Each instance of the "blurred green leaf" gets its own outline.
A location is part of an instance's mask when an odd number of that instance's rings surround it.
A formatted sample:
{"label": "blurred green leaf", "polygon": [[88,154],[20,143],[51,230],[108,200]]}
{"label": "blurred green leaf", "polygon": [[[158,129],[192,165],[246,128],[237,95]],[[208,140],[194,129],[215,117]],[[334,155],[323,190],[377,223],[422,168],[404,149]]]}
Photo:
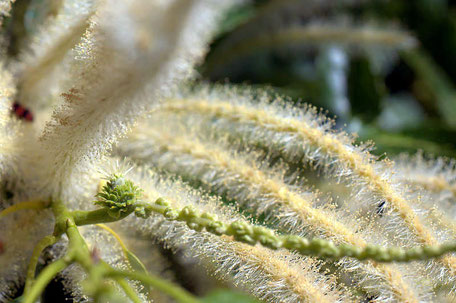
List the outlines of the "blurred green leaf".
{"label": "blurred green leaf", "polygon": [[348,94],[352,109],[353,112],[366,118],[373,118],[380,112],[380,100],[382,96],[380,86],[378,79],[373,75],[369,60],[365,57],[358,56],[351,59],[348,77]]}
{"label": "blurred green leaf", "polygon": [[[128,261],[133,271],[139,272],[141,273],[148,274],[148,272],[145,266],[144,265],[137,256],[130,251],[126,249],[126,253]],[[148,296],[150,292],[150,286],[146,284],[142,283],[139,283],[143,286],[143,290],[141,291],[144,295]]]}
{"label": "blurred green leaf", "polygon": [[385,153],[389,155],[392,155],[405,152],[408,153],[413,154],[420,150],[424,151],[427,154],[438,155],[443,156],[456,157],[456,153],[453,145],[446,143],[436,142],[428,138],[433,136],[433,134],[426,134],[426,125],[413,131],[408,131],[408,133],[391,133],[383,131],[374,126],[362,125],[358,133],[358,143],[370,140],[375,141],[375,149],[372,153],[379,155]]}
{"label": "blurred green leaf", "polygon": [[138,272],[147,274],[148,273],[146,268],[144,265],[137,256],[132,253],[132,252],[128,250],[126,251],[128,260],[133,270]]}
{"label": "blurred green leaf", "polygon": [[436,106],[438,111],[448,126],[456,129],[456,90],[454,86],[443,71],[422,51],[417,50],[402,52],[402,57],[410,67],[412,67],[420,78],[427,84],[427,88],[431,90],[436,100]]}

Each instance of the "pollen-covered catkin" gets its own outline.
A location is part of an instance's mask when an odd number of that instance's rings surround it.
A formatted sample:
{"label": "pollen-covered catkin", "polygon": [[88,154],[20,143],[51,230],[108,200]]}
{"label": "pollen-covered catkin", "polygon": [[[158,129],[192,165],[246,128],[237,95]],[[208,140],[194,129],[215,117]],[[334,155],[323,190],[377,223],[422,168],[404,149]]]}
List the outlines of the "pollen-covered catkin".
{"label": "pollen-covered catkin", "polygon": [[[274,252],[260,247],[234,242],[228,238],[221,238],[205,232],[193,231],[182,222],[168,221],[160,215],[152,215],[148,220],[130,217],[120,223],[127,227],[135,229],[176,250],[182,250],[191,256],[196,256],[214,273],[224,279],[232,280],[256,296],[270,302],[294,302],[298,301],[309,302],[343,302],[346,298],[330,278],[318,273],[318,263],[306,257],[300,257],[285,251]],[[180,208],[190,205],[200,212],[212,213],[226,222],[243,219],[227,207],[220,207],[220,200],[202,196],[201,193],[191,190],[177,182],[158,178],[149,172],[134,170],[129,173],[129,177],[144,190],[145,200],[155,200],[159,197],[164,197],[173,207]]]}
{"label": "pollen-covered catkin", "polygon": [[426,210],[423,215],[427,220],[428,225],[434,225],[438,231],[434,232],[441,242],[456,237],[456,224],[454,220],[456,213],[456,177],[454,160],[450,160],[442,158],[425,157],[421,152],[413,156],[401,155],[395,159],[395,169],[397,173],[393,176],[395,181],[409,187],[409,192],[418,198],[413,200],[413,203],[418,204],[418,208]]}
{"label": "pollen-covered catkin", "polygon": [[[328,237],[342,243],[346,243],[360,247],[365,247],[371,237],[378,239],[378,235],[358,235],[347,226],[358,226],[359,222],[355,220],[350,220],[328,208],[317,207],[317,198],[313,193],[291,188],[283,182],[281,177],[266,169],[266,173],[258,168],[262,165],[252,162],[246,154],[240,154],[234,155],[220,147],[224,145],[220,140],[209,145],[200,142],[193,134],[179,135],[186,128],[179,128],[177,123],[167,123],[162,120],[155,125],[167,125],[167,129],[174,129],[174,131],[155,130],[146,125],[140,125],[134,135],[118,146],[117,152],[141,163],[147,163],[181,176],[186,180],[200,184],[209,191],[237,202],[239,206],[255,213],[259,216],[264,215],[266,222],[277,226],[283,231],[306,236]],[[419,291],[412,286],[417,283],[403,277],[399,269],[392,266],[369,264],[364,264],[354,261],[346,261],[343,268],[351,273],[358,275],[360,285],[366,285],[365,291],[377,296],[390,297],[400,301],[411,300]],[[369,287],[370,281],[382,286],[382,293]],[[420,287],[422,293],[421,298],[425,297],[424,287]],[[412,273],[409,267],[407,277]]]}
{"label": "pollen-covered catkin", "polygon": [[433,195],[432,199],[429,203],[439,205],[446,210],[456,211],[456,208],[452,208],[451,205],[456,205],[456,164],[454,160],[439,158],[427,158],[420,152],[413,156],[401,155],[395,159],[395,168],[398,173],[394,176],[397,181],[407,183],[412,186],[426,190]]}
{"label": "pollen-covered catkin", "polygon": [[[331,124],[320,118],[311,110],[304,111],[291,108],[280,103],[268,104],[268,97],[258,101],[260,105],[253,103],[247,94],[241,95],[224,95],[214,89],[202,95],[190,95],[186,97],[177,97],[168,101],[161,110],[171,112],[180,115],[190,114],[230,121],[244,125],[247,130],[254,133],[263,140],[286,145],[295,152],[296,147],[305,160],[316,162],[323,167],[329,167],[331,172],[351,181],[354,186],[358,186],[362,192],[371,194],[367,202],[376,205],[385,202],[390,213],[398,216],[405,229],[416,242],[429,245],[436,245],[436,240],[432,232],[425,227],[418,214],[407,201],[404,188],[400,184],[392,183],[390,175],[389,165],[386,161],[380,162],[367,152],[354,146],[352,138],[341,132],[331,131]],[[444,267],[449,270],[449,275],[453,276],[456,265],[453,256],[448,256],[441,259]],[[301,141],[301,147],[295,145]],[[371,208],[371,213],[376,208]]]}
{"label": "pollen-covered catkin", "polygon": [[14,122],[15,122],[11,117],[11,111],[16,93],[15,81],[12,74],[6,70],[5,63],[0,61],[0,183],[5,175],[15,169],[12,167],[15,148],[15,143],[18,139],[17,137],[19,134],[17,127]]}
{"label": "pollen-covered catkin", "polygon": [[93,168],[90,164],[95,163],[118,138],[127,131],[136,118],[155,105],[177,82],[191,75],[191,68],[203,55],[214,22],[227,5],[220,5],[218,1],[206,0],[178,1],[169,2],[157,1],[109,1],[103,2],[82,39],[75,49],[76,56],[69,65],[67,82],[61,86],[61,93],[65,101],[55,110],[40,139],[45,151],[43,157],[47,158],[52,171],[49,177],[51,185],[60,184],[57,188],[52,188],[53,194],[66,194],[63,189],[73,183],[80,174],[92,173]]}
{"label": "pollen-covered catkin", "polygon": [[94,3],[90,0],[75,1],[75,0],[62,1],[62,6],[55,16],[49,16],[44,24],[40,26],[36,33],[32,36],[32,40],[27,50],[20,54],[20,60],[12,66],[18,78],[18,85],[19,89],[17,99],[19,103],[27,107],[31,108],[34,112],[41,111],[48,106],[53,105],[58,100],[59,88],[66,76],[68,65],[75,54],[72,50],[81,39],[90,24],[89,19],[94,12]]}
{"label": "pollen-covered catkin", "polygon": [[[351,193],[346,205],[361,220],[371,221],[384,229],[385,233],[389,234],[393,245],[410,247],[422,244],[427,245],[437,245],[440,239],[435,229],[428,226],[422,216],[423,210],[408,201],[417,198],[407,192],[407,188],[400,183],[392,182],[394,173],[391,161],[379,161],[362,147],[354,146],[353,138],[342,132],[333,131],[331,122],[311,108],[305,110],[294,108],[278,100],[273,103],[268,93],[255,93],[251,91],[238,91],[215,87],[202,89],[197,93],[186,91],[165,103],[157,112],[170,114],[175,117],[186,117],[193,116],[195,120],[204,120],[216,127],[218,134],[239,137],[246,145],[254,148],[259,147],[271,153],[278,154],[290,163],[302,163],[319,171],[321,176],[328,176],[342,183],[350,189]],[[453,268],[453,257],[449,255],[424,266],[432,272],[441,270],[446,271],[446,275],[433,276],[435,285],[443,283],[451,286],[454,279]],[[378,205],[382,205],[382,216],[378,215]]]}

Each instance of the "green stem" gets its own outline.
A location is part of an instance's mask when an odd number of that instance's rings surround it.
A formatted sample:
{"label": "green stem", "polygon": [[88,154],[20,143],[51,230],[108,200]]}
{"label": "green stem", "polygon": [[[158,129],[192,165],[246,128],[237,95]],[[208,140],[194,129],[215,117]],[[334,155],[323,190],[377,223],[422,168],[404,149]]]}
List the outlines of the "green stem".
{"label": "green stem", "polygon": [[244,221],[235,221],[228,224],[224,222],[216,220],[214,215],[207,213],[199,214],[192,206],[186,206],[181,209],[173,209],[168,202],[160,198],[151,204],[138,203],[137,208],[141,207],[144,208],[143,214],[146,217],[153,213],[159,213],[166,217],[167,220],[185,222],[189,228],[198,231],[206,230],[208,232],[219,236],[224,235],[233,236],[234,240],[252,245],[259,244],[272,249],[284,248],[291,251],[295,251],[303,255],[309,255],[322,257],[326,259],[340,259],[346,257],[351,257],[361,260],[373,260],[379,262],[407,262],[417,260],[425,260],[439,257],[447,253],[456,251],[456,242],[450,242],[438,245],[408,248],[390,247],[387,248],[369,244],[363,247],[345,244],[340,245],[336,245],[331,241],[319,238],[309,239],[294,235],[278,235],[272,230],[265,227],[252,225]]}
{"label": "green stem", "polygon": [[116,281],[123,290],[128,297],[135,303],[142,303],[141,299],[138,297],[135,291],[129,284],[125,279],[121,278],[115,278]]}
{"label": "green stem", "polygon": [[68,262],[63,259],[59,259],[43,269],[43,270],[39,275],[27,293],[25,294],[23,303],[34,303],[50,281],[61,271],[71,264],[71,262]]}
{"label": "green stem", "polygon": [[109,215],[107,208],[102,208],[92,211],[75,211],[71,212],[71,216],[73,217],[76,224],[78,226],[93,224],[106,223],[118,221],[126,217],[133,212],[133,210],[122,213],[117,219]]}
{"label": "green stem", "polygon": [[26,280],[24,292],[27,293],[30,288],[31,287],[35,277],[36,269],[37,264],[42,251],[47,247],[53,244],[57,241],[57,237],[53,236],[54,235],[49,235],[40,240],[38,244],[35,247],[33,251],[31,259],[27,270]]}
{"label": "green stem", "polygon": [[69,217],[66,222],[67,227],[66,229],[66,233],[68,237],[69,241],[69,253],[73,254],[76,261],[82,265],[86,270],[90,270],[93,264],[90,254],[89,250],[85,241],[81,235],[73,219]]}
{"label": "green stem", "polygon": [[15,204],[7,208],[0,211],[0,218],[4,217],[7,215],[19,210],[23,210],[28,209],[28,210],[33,209],[37,209],[39,210],[47,208],[49,203],[45,201],[37,200],[29,200],[31,201],[26,201]]}
{"label": "green stem", "polygon": [[72,217],[70,213],[62,201],[56,200],[51,203],[52,210],[55,218],[55,221],[54,236],[59,236],[66,232],[67,226],[67,220]]}
{"label": "green stem", "polygon": [[122,277],[140,281],[145,284],[147,284],[167,294],[178,302],[181,303],[199,303],[200,301],[194,296],[190,293],[183,289],[157,276],[144,274],[135,272],[122,271],[114,270],[107,274],[112,277]]}

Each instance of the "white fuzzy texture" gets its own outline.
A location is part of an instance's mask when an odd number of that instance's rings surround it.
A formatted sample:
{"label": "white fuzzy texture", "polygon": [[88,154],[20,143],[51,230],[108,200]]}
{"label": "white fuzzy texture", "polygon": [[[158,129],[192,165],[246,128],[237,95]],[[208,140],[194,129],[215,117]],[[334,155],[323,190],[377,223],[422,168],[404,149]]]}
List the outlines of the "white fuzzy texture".
{"label": "white fuzzy texture", "polygon": [[454,159],[451,160],[443,158],[426,158],[421,152],[413,156],[401,155],[395,159],[395,168],[398,173],[394,176],[397,181],[407,183],[417,189],[425,190],[432,195],[432,200],[423,202],[431,205],[433,204],[445,211],[451,210],[451,217],[454,218],[456,209],[454,206],[456,205],[456,163]]}
{"label": "white fuzzy texture", "polygon": [[[15,81],[11,73],[5,69],[4,63],[0,61],[0,184],[6,180],[6,178],[10,178],[11,181],[17,177],[16,172],[17,165],[16,156],[20,139],[20,131],[16,119],[12,118],[12,113],[11,113],[14,100],[16,93]],[[0,210],[2,207],[3,201],[0,200]]]}
{"label": "white fuzzy texture", "polygon": [[[168,119],[193,116],[193,121],[204,121],[208,124],[212,124],[218,136],[226,135],[232,138],[241,138],[244,146],[266,150],[273,157],[278,156],[289,163],[302,165],[318,171],[323,178],[327,177],[344,185],[350,190],[350,196],[341,207],[365,224],[366,230],[377,229],[382,236],[388,239],[384,244],[406,247],[428,244],[434,245],[450,239],[439,230],[437,225],[429,223],[426,209],[421,207],[419,201],[421,197],[412,192],[403,183],[394,181],[393,163],[389,160],[379,161],[363,146],[354,146],[352,137],[342,132],[337,132],[332,129],[332,123],[317,113],[314,108],[297,109],[283,103],[280,98],[271,99],[270,95],[247,91],[236,91],[232,88],[210,88],[195,93],[186,91],[181,95],[170,99],[157,110],[157,114],[169,113]],[[442,283],[454,286],[455,270],[455,258],[452,254],[429,262],[424,266],[429,271],[432,283],[436,286]],[[382,214],[377,213],[381,207]]]}
{"label": "white fuzzy texture", "polygon": [[[236,144],[217,138],[214,133],[210,142],[201,138],[205,131],[197,126],[197,121],[191,120],[182,125],[173,121],[176,117],[163,116],[159,113],[138,126],[130,137],[118,146],[116,152],[137,162],[153,166],[179,176],[229,200],[234,202],[242,208],[254,213],[255,217],[262,216],[267,223],[283,232],[301,235],[310,238],[316,236],[330,239],[339,243],[349,243],[353,245],[364,246],[368,243],[374,244],[390,245],[390,240],[382,235],[380,226],[361,220],[349,212],[335,207],[311,191],[306,189],[306,185],[300,183],[292,185],[286,183],[287,177],[282,176],[283,168],[271,169],[266,164],[255,160],[255,153],[251,151],[234,153],[229,149],[236,149]],[[406,301],[424,301],[429,299],[430,290],[425,286],[415,287],[419,277],[415,263],[405,269],[392,265],[380,266],[367,262],[359,262],[355,260],[345,260],[336,265],[349,275],[355,275],[355,281],[364,291],[385,301],[391,300]]]}
{"label": "white fuzzy texture", "polygon": [[441,241],[447,241],[456,238],[456,224],[454,220],[456,217],[456,161],[443,158],[426,157],[420,152],[413,156],[401,155],[395,159],[395,169],[397,172],[394,176],[395,181],[408,185],[411,193],[420,199],[413,200],[417,208],[423,209],[429,225],[433,225],[438,230],[437,235]]}
{"label": "white fuzzy texture", "polygon": [[[396,244],[414,245],[421,242],[432,241],[426,230],[418,232],[415,224],[419,224],[419,215],[409,206],[406,187],[401,184],[390,181],[395,172],[391,170],[392,163],[388,160],[380,161],[370,154],[368,148],[354,145],[354,138],[346,133],[334,131],[332,122],[310,107],[302,109],[292,107],[283,102],[279,97],[274,100],[267,94],[255,94],[255,92],[230,90],[226,88],[201,90],[197,94],[187,93],[171,99],[158,111],[174,113],[179,116],[194,115],[195,120],[211,121],[218,133],[241,138],[246,146],[258,147],[267,151],[272,156],[279,156],[289,163],[303,163],[307,167],[319,171],[322,177],[329,176],[348,187],[357,201],[363,201],[356,205],[350,205],[354,211],[359,211],[374,218],[379,217],[376,213],[378,204],[384,204],[385,214],[393,216],[400,213],[399,223],[393,225],[403,234],[407,234],[407,243],[400,242]],[[404,216],[408,220],[406,224],[400,223]]]}
{"label": "white fuzzy texture", "polygon": [[11,109],[12,103],[12,99],[16,92],[12,75],[5,69],[4,62],[0,62],[0,125],[3,128],[9,119],[9,112]]}
{"label": "white fuzzy texture", "polygon": [[[259,94],[254,103],[251,92],[239,93],[232,89],[202,89],[199,93],[185,92],[174,94],[175,86],[182,80],[192,76],[192,67],[204,54],[210,34],[219,15],[233,1],[199,0],[104,0],[92,16],[92,1],[66,0],[58,16],[50,20],[33,39],[29,53],[23,53],[14,68],[17,80],[1,66],[0,73],[0,190],[12,189],[15,198],[0,200],[0,211],[12,204],[37,197],[62,199],[70,209],[94,209],[93,199],[100,176],[92,165],[102,159],[113,144],[130,129],[138,117],[153,109],[166,118],[146,127],[162,130],[177,124],[166,124],[167,118],[185,120],[188,125],[179,130],[200,155],[176,147],[177,130],[167,134],[168,138],[147,142],[151,134],[135,131],[137,142],[128,141],[117,150],[143,161],[152,161],[159,167],[203,182],[209,190],[233,200],[259,215],[265,215],[265,221],[279,230],[309,236],[317,235],[345,243],[352,236],[358,243],[410,246],[424,243],[433,244],[454,238],[455,232],[423,201],[422,197],[444,201],[452,189],[435,193],[406,187],[418,173],[415,168],[397,166],[400,175],[394,173],[392,161],[379,161],[364,147],[354,146],[352,136],[334,131],[332,123],[312,108],[296,109],[279,101],[272,104],[269,96]],[[281,250],[276,252],[235,242],[228,237],[217,237],[205,232],[195,232],[178,222],[168,222],[158,215],[146,220],[131,217],[122,222],[127,229],[141,231],[147,236],[198,259],[221,278],[231,280],[259,298],[272,302],[339,302],[351,299],[339,286],[334,276],[322,273],[325,268],[320,262]],[[336,264],[341,276],[354,275],[358,286],[380,301],[436,301],[427,290],[444,284],[451,290],[454,286],[456,262],[453,254],[434,261],[388,266],[345,259]],[[21,282],[33,247],[40,238],[52,232],[52,218],[47,210],[30,216],[28,210],[10,215],[0,222],[0,240],[6,250],[0,257],[0,301],[7,299]],[[215,213],[226,223],[243,218],[233,209],[220,207],[221,201],[190,190],[178,182],[164,181],[146,171],[135,169],[131,176],[145,191],[146,197],[152,201],[158,197],[169,199],[176,208],[191,204],[200,211]],[[301,187],[304,183],[295,179],[301,171],[301,167],[291,176],[257,161],[255,153],[246,154],[233,152],[238,146],[249,146],[266,150],[271,158],[276,156],[291,164],[302,163],[321,173],[323,179],[336,180],[350,191],[346,202],[326,203],[316,194]],[[126,268],[118,246],[109,235],[95,227],[87,227],[83,232],[90,247],[99,246],[102,258],[112,265]],[[11,113],[13,99],[38,107],[61,102],[37,141],[45,111],[36,114],[41,120],[34,124],[18,123]],[[277,185],[280,192],[306,200],[309,204],[304,216],[294,207],[279,199],[267,185]],[[454,169],[447,169],[438,162],[418,168],[423,175],[440,174],[449,185],[454,186]],[[390,283],[391,277],[410,285],[411,295]],[[243,143],[231,147],[222,134],[243,139]],[[251,170],[240,173],[231,167],[231,160]],[[11,1],[2,1],[0,5],[0,14],[7,14]],[[71,271],[74,283],[84,278],[80,271]],[[201,123],[213,127],[214,133],[192,126]],[[219,156],[216,161],[207,156],[210,149]],[[429,273],[429,278],[417,278],[416,272]],[[224,157],[228,164],[221,168],[220,161]],[[117,173],[119,168],[110,168],[107,173]],[[247,178],[248,172],[261,179]],[[438,295],[448,295],[445,290]]]}
{"label": "white fuzzy texture", "polygon": [[31,36],[29,44],[26,50],[21,52],[19,60],[13,67],[18,78],[20,88],[19,92],[18,101],[24,106],[35,112],[43,107],[52,105],[58,98],[60,85],[67,77],[71,77],[66,69],[68,64],[64,64],[71,61],[72,54],[70,51],[80,40],[85,31],[88,26],[88,17],[94,12],[94,4],[92,0],[62,0],[61,7],[57,15],[48,17],[44,24],[40,25],[38,31]]}
{"label": "white fuzzy texture", "polygon": [[[332,277],[318,273],[319,263],[309,258],[300,257],[282,250],[276,252],[260,247],[235,242],[228,237],[218,237],[205,232],[196,232],[188,228],[184,223],[167,221],[161,215],[154,215],[146,220],[130,217],[120,223],[127,228],[137,230],[157,241],[161,242],[174,250],[182,250],[191,257],[198,257],[210,270],[221,278],[230,280],[259,298],[269,302],[340,302],[348,299],[335,284]],[[159,197],[165,198],[173,207],[180,208],[191,204],[199,213],[208,212],[216,215],[220,220],[229,223],[235,220],[242,220],[241,216],[227,207],[221,207],[218,199],[206,197],[199,192],[190,189],[177,182],[155,177],[149,170],[135,169],[127,176],[143,188],[146,201],[153,201]]]}
{"label": "white fuzzy texture", "polygon": [[209,35],[218,16],[225,6],[210,0],[178,1],[146,1],[134,0],[114,1],[108,0],[103,3],[83,40],[76,49],[76,57],[70,71],[73,76],[66,85],[67,89],[64,94],[65,102],[55,110],[51,121],[47,126],[41,138],[45,152],[49,159],[50,175],[54,193],[61,193],[62,189],[76,181],[76,176],[84,175],[91,169],[89,164],[99,159],[118,137],[125,133],[136,118],[156,104],[162,96],[172,89],[175,83],[191,74],[191,67],[203,56]]}

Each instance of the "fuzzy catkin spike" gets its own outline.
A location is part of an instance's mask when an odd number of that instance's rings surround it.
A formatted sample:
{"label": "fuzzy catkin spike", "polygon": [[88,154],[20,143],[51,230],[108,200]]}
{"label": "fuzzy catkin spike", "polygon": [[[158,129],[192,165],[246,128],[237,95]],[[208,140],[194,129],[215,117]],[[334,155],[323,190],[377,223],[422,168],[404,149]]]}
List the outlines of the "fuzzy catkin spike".
{"label": "fuzzy catkin spike", "polygon": [[[210,146],[203,144],[196,138],[189,135],[182,137],[176,134],[181,133],[174,123],[169,123],[159,120],[156,125],[167,125],[166,129],[176,129],[174,133],[161,131],[155,131],[146,125],[141,125],[128,140],[119,146],[117,152],[128,156],[136,161],[153,165],[179,175],[190,181],[197,181],[210,191],[234,200],[242,207],[255,212],[258,216],[265,215],[266,222],[279,228],[280,230],[306,236],[328,236],[339,242],[347,243],[361,247],[367,246],[367,240],[347,227],[351,225],[359,225],[355,220],[344,226],[333,211],[315,208],[314,195],[307,193],[304,197],[297,192],[292,190],[278,178],[272,178],[241,157],[232,155],[226,151],[216,146],[221,144],[216,141]],[[377,283],[385,283],[386,290],[381,295],[388,293],[397,300],[404,301],[412,301],[415,296],[413,289],[402,276],[401,272],[391,266],[386,266],[375,264],[358,265],[347,264],[346,268],[365,267],[359,274],[363,283],[374,279],[375,271]],[[377,290],[367,286],[366,292],[378,295]]]}
{"label": "fuzzy catkin spike", "polygon": [[[278,178],[271,178],[263,172],[241,159],[231,156],[228,152],[216,147],[210,147],[191,137],[183,137],[163,132],[156,132],[150,130],[134,134],[128,143],[118,146],[118,151],[123,155],[128,155],[131,159],[144,162],[158,166],[162,169],[167,169],[176,174],[183,173],[186,168],[182,165],[178,166],[181,161],[174,161],[167,166],[166,159],[159,154],[153,154],[154,147],[170,154],[170,158],[179,159],[179,155],[187,155],[193,159],[192,163],[207,161],[208,169],[212,170],[215,179],[223,178],[224,171],[226,176],[222,184],[213,186],[219,194],[226,195],[251,209],[259,209],[261,205],[249,205],[248,199],[238,197],[229,193],[229,189],[223,183],[229,184],[228,175],[233,174],[238,184],[232,183],[233,191],[239,191],[243,185],[252,193],[248,195],[253,200],[256,191],[260,195],[269,196],[284,208],[283,213],[291,211],[310,225],[321,228],[332,235],[340,236],[343,240],[358,246],[367,244],[358,238],[344,226],[322,210],[318,210],[313,207],[315,197],[308,193],[304,199],[299,193],[293,191]],[[196,164],[193,168],[189,167],[190,172],[184,177],[189,178],[199,175],[205,175],[205,172],[197,173]],[[139,146],[147,151],[141,153],[133,147],[128,148],[135,145]],[[203,183],[211,183],[210,177],[203,178],[198,180]],[[259,215],[270,212],[268,210],[258,211]],[[281,217],[280,211],[273,216]],[[211,176],[209,171],[206,175]]]}
{"label": "fuzzy catkin spike", "polygon": [[[367,53],[375,64],[381,67],[397,57],[395,53],[396,50],[411,48],[417,44],[415,38],[409,33],[399,28],[390,27],[386,24],[374,24],[365,21],[347,17],[344,11],[349,11],[366,1],[356,0],[330,1],[318,1],[310,0],[305,2],[293,0],[284,0],[280,1],[269,1],[258,8],[254,17],[240,25],[218,44],[211,52],[206,65],[206,71],[213,79],[221,79],[229,73],[236,72],[251,55],[262,54],[266,51],[285,49],[289,54],[300,54],[315,49],[319,50],[330,45],[335,45],[343,47],[351,53]],[[320,17],[324,15],[324,20]]]}
{"label": "fuzzy catkin spike", "polygon": [[12,100],[16,93],[15,83],[14,82],[13,77],[10,72],[6,70],[4,62],[0,62],[0,80],[1,78],[0,85],[0,126],[4,127],[7,122],[8,122],[9,118],[9,114],[12,107],[13,100]]}
{"label": "fuzzy catkin spike", "polygon": [[398,172],[393,176],[396,181],[410,186],[410,191],[417,196],[423,197],[419,204],[420,208],[427,210],[426,216],[432,224],[439,226],[440,234],[446,234],[451,233],[447,237],[453,238],[456,234],[456,224],[453,219],[456,213],[456,182],[455,165],[454,160],[450,160],[442,158],[426,158],[421,151],[419,153],[413,156],[401,155],[395,159],[395,170]]}
{"label": "fuzzy catkin spike", "polygon": [[[17,146],[20,136],[21,136],[18,128],[17,121],[11,118],[11,111],[16,93],[15,81],[12,74],[6,70],[5,63],[0,61],[0,185],[4,180],[5,176],[9,175],[13,179],[18,176],[14,175],[16,168],[15,154],[17,153]],[[2,205],[4,201],[0,201],[0,209],[7,207]]]}
{"label": "fuzzy catkin spike", "polygon": [[[294,302],[298,301],[309,302],[341,302],[346,300],[338,288],[329,278],[325,277],[317,272],[318,264],[309,259],[295,256],[287,252],[281,251],[274,252],[263,248],[253,247],[224,238],[213,236],[208,233],[194,231],[181,222],[168,221],[161,216],[151,216],[146,220],[130,217],[120,222],[123,226],[135,229],[161,242],[174,249],[184,250],[186,254],[197,257],[222,279],[232,280],[259,298],[271,302]],[[180,207],[191,206],[199,213],[212,213],[225,222],[232,222],[238,219],[243,219],[239,215],[227,208],[222,208],[218,205],[220,201],[203,197],[199,192],[192,191],[178,183],[157,178],[149,172],[136,169],[128,176],[144,190],[145,198],[155,200],[159,197],[165,197],[172,207]]]}
{"label": "fuzzy catkin spike", "polygon": [[[305,255],[320,256],[324,258],[335,259],[346,257],[351,257],[361,260],[369,259],[379,262],[390,262],[394,261],[407,262],[438,257],[449,252],[456,252],[456,243],[449,243],[439,246],[407,249],[395,248],[384,248],[373,245],[368,245],[361,247],[350,245],[335,246],[333,242],[317,238],[311,240],[293,235],[277,235],[271,230],[265,227],[255,226],[240,220],[234,221],[229,224],[216,220],[216,215],[206,212],[199,214],[193,206],[186,206],[180,209],[172,208],[166,199],[159,197],[153,203],[141,202],[122,203],[121,207],[117,202],[115,207],[126,209],[131,206],[136,206],[135,215],[146,220],[154,213],[163,215],[168,221],[182,221],[191,229],[199,232],[203,230],[218,236],[231,236],[237,241],[253,245],[259,243],[268,248],[276,250],[282,248]],[[106,202],[106,196],[125,196],[124,190],[119,186],[111,187],[110,183],[132,184],[131,180],[126,180],[122,177],[114,176],[98,195],[99,199],[96,203],[108,208],[112,208],[111,204]]]}
{"label": "fuzzy catkin spike", "polygon": [[[194,113],[199,115],[226,119],[238,123],[246,123],[258,128],[264,128],[279,134],[292,134],[306,146],[310,146],[316,149],[313,160],[321,161],[324,166],[326,158],[332,158],[344,173],[350,176],[353,180],[367,185],[369,191],[380,198],[379,202],[386,201],[391,209],[398,214],[410,233],[417,238],[418,242],[425,245],[437,245],[436,239],[424,225],[403,195],[400,187],[390,181],[384,176],[387,163],[375,162],[371,155],[353,146],[351,140],[342,133],[335,133],[328,131],[327,126],[320,125],[319,120],[310,112],[299,113],[295,111],[291,116],[289,112],[284,111],[280,105],[253,105],[247,98],[239,102],[240,96],[235,102],[232,98],[224,99],[222,97],[212,96],[208,98],[198,98],[198,96],[190,96],[182,99],[177,98],[169,100],[160,110],[183,114]],[[456,259],[452,256],[446,256],[439,261],[449,270],[449,274],[454,277],[456,273]]]}
{"label": "fuzzy catkin spike", "polygon": [[349,49],[366,49],[366,51],[375,50],[378,52],[380,48],[395,48],[400,49],[413,47],[417,42],[407,33],[396,30],[389,30],[382,28],[376,28],[372,26],[359,27],[359,25],[353,26],[344,24],[315,22],[307,25],[297,25],[267,33],[261,34],[251,39],[246,40],[230,49],[223,48],[220,54],[213,54],[214,59],[209,62],[210,66],[224,66],[235,63],[237,59],[247,56],[259,50],[275,48],[295,48],[299,46],[302,48],[309,48],[313,46],[320,47],[336,44]]}
{"label": "fuzzy catkin spike", "polygon": [[35,110],[51,103],[49,100],[58,99],[54,94],[65,76],[65,62],[69,62],[69,58],[72,54],[71,50],[81,39],[89,25],[89,19],[95,11],[94,4],[89,0],[78,1],[68,0],[61,3],[62,7],[58,15],[54,17],[49,18],[36,34],[32,36],[30,45],[27,51],[20,55],[21,59],[15,68],[19,77],[18,84],[19,88],[18,99],[19,103]]}
{"label": "fuzzy catkin spike", "polygon": [[456,200],[456,165],[455,161],[442,158],[434,158],[426,159],[422,152],[418,152],[415,156],[411,157],[404,154],[395,159],[395,169],[399,172],[396,176],[397,180],[426,190],[441,197],[434,197],[439,200],[441,199]]}
{"label": "fuzzy catkin spike", "polygon": [[[63,186],[75,182],[73,173],[90,171],[90,164],[99,159],[121,135],[125,133],[136,118],[155,105],[166,92],[172,88],[177,81],[189,76],[192,66],[204,53],[207,39],[218,16],[229,3],[222,5],[210,0],[175,1],[171,2],[155,1],[104,1],[83,40],[76,48],[77,56],[70,71],[73,76],[67,82],[67,90],[62,95],[66,100],[60,107],[56,109],[41,138],[48,159],[53,170],[51,183],[60,184],[59,188],[53,189],[54,194],[61,192]],[[144,93],[148,93],[148,98],[144,98]]]}
{"label": "fuzzy catkin spike", "polygon": [[[180,100],[202,102],[216,107],[221,104],[226,104],[239,111],[226,115],[216,110],[204,113],[201,108],[195,108],[193,102],[185,112],[179,111],[168,111],[166,107],[172,106],[171,101],[164,106],[162,110],[158,110],[157,114],[169,113],[168,119],[172,120],[178,117],[192,117],[193,121],[205,120],[208,125],[212,123],[219,136],[236,134],[247,146],[259,145],[272,153],[279,151],[289,163],[309,162],[311,167],[317,167],[322,174],[343,181],[346,186],[355,192],[355,199],[359,204],[353,205],[350,213],[363,215],[359,219],[369,222],[380,218],[376,226],[382,226],[386,229],[381,236],[390,235],[388,245],[407,247],[419,246],[423,244],[410,232],[411,222],[404,221],[401,217],[404,213],[396,212],[392,203],[385,203],[385,198],[381,196],[374,186],[369,186],[365,176],[359,174],[359,168],[363,169],[369,167],[374,174],[376,182],[380,180],[390,186],[391,191],[386,193],[396,192],[396,197],[411,198],[400,184],[388,180],[392,180],[390,163],[378,162],[368,152],[353,146],[351,138],[343,133],[337,133],[331,130],[331,124],[322,117],[316,115],[312,108],[305,111],[294,109],[279,102],[271,104],[270,96],[256,94],[255,98],[259,105],[252,102],[252,92],[237,92],[232,88],[228,91],[218,88],[208,88],[207,91],[183,94]],[[342,156],[314,145],[294,131],[288,120],[307,125],[312,132],[320,134],[313,139],[325,142],[324,140],[339,142],[339,146],[349,154],[348,160],[353,160],[352,156],[359,161],[355,172],[347,163],[346,154]],[[448,260],[453,259],[450,255],[429,263],[425,268],[429,273],[436,285],[444,283],[449,286],[453,285],[454,276],[448,268]],[[415,208],[415,203],[407,205],[410,211],[407,215],[418,220],[425,233],[430,234],[435,230],[429,229],[423,218],[419,218],[420,210]],[[380,204],[385,206],[385,213],[380,217],[376,212]],[[442,239],[432,235],[433,243],[441,243],[452,239]],[[282,122],[283,130],[277,130],[274,118]],[[435,275],[440,270],[447,271],[446,275]],[[368,232],[372,227],[366,226]]]}

